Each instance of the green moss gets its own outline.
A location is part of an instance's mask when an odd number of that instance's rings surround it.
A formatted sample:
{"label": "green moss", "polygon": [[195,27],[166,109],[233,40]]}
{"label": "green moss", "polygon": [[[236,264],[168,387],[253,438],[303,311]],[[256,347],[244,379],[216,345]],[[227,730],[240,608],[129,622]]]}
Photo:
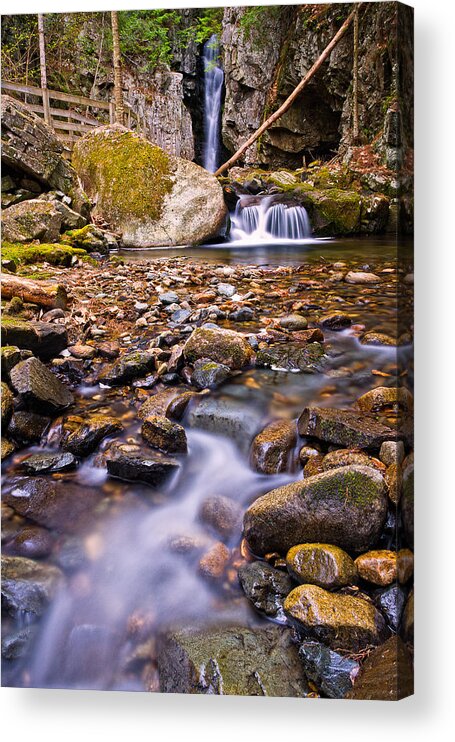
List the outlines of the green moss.
{"label": "green moss", "polygon": [[[324,191],[307,191],[304,195],[303,204],[310,210],[310,217],[314,222],[319,234],[346,234],[355,233],[360,230],[362,201],[357,192],[332,188]],[[320,226],[316,223],[319,218]]]}
{"label": "green moss", "polygon": [[85,190],[91,197],[97,192],[99,202],[103,204],[103,210],[115,224],[116,215],[127,215],[140,219],[146,216],[152,219],[159,219],[165,195],[172,190],[171,169],[168,155],[160,148],[140,138],[131,131],[115,130],[111,128],[107,130],[97,131],[84,141],[76,145],[73,155],[73,163],[81,178]]}
{"label": "green moss", "polygon": [[71,265],[73,257],[87,259],[88,257],[85,250],[79,249],[64,245],[54,244],[24,245],[20,243],[16,243],[2,242],[2,259],[11,260],[15,263],[16,267],[31,264],[45,262],[55,265],[63,266],[67,267]]}

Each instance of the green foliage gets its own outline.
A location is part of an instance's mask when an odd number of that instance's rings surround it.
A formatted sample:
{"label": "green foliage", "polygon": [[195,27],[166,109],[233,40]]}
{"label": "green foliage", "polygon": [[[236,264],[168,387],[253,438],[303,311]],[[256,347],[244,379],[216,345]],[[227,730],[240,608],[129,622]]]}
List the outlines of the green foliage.
{"label": "green foliage", "polygon": [[260,31],[262,27],[265,18],[276,18],[282,13],[283,6],[254,6],[245,8],[239,22],[245,38],[250,39],[253,33]]}
{"label": "green foliage", "polygon": [[145,61],[142,67],[143,71],[152,70],[161,64],[170,64],[172,57],[172,47],[170,33],[174,26],[179,22],[180,16],[177,10],[151,10],[149,11],[124,11],[119,13],[119,27],[122,55],[142,57]]}

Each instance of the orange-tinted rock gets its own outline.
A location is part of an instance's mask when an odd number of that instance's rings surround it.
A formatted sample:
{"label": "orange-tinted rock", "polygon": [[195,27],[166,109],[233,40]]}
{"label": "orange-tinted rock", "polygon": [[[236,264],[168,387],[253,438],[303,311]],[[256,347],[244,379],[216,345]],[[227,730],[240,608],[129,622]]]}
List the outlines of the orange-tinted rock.
{"label": "orange-tinted rock", "polygon": [[376,585],[385,586],[390,584],[396,580],[397,576],[397,553],[389,550],[373,550],[359,556],[355,561],[359,574],[363,579]]}

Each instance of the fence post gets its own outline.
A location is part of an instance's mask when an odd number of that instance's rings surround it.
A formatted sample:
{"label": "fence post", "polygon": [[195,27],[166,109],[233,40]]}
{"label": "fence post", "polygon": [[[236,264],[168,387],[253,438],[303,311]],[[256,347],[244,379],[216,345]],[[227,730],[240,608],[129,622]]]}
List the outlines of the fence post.
{"label": "fence post", "polygon": [[46,123],[52,128],[53,128],[52,124],[52,120],[50,112],[49,92],[47,88],[41,88],[41,91],[43,103],[44,119]]}

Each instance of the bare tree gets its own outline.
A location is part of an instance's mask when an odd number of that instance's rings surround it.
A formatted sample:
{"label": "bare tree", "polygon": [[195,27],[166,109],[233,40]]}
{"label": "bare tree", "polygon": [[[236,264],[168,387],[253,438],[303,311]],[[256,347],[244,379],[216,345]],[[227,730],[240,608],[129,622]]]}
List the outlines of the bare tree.
{"label": "bare tree", "polygon": [[120,42],[118,20],[118,11],[111,11],[111,18],[113,45],[114,86],[115,114],[115,122],[124,125],[124,108],[122,84],[122,72],[121,63]]}
{"label": "bare tree", "polygon": [[40,64],[41,85],[43,105],[45,123],[51,126],[51,121],[48,90],[47,87],[47,77],[46,62],[45,45],[44,22],[44,18],[43,14],[38,14],[38,30],[39,42]]}

